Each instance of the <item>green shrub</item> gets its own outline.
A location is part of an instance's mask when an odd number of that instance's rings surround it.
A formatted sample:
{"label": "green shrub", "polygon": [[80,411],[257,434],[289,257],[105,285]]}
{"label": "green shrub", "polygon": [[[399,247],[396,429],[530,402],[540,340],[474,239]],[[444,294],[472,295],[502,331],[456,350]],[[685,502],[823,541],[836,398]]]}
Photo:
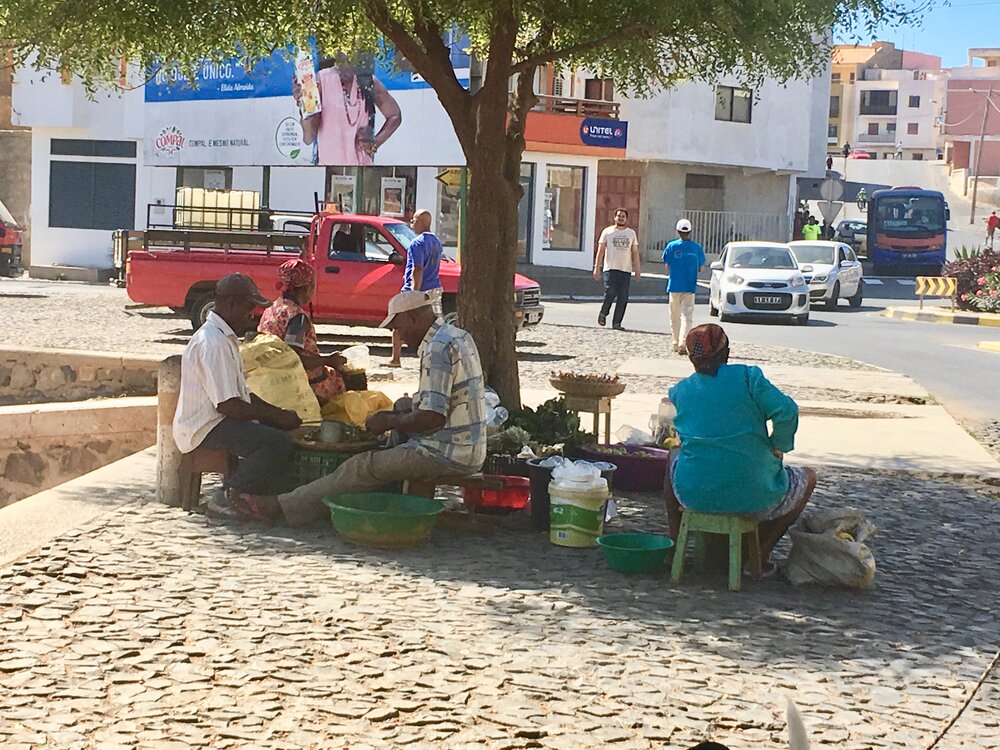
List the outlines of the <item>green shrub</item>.
{"label": "green shrub", "polygon": [[989,280],[987,277],[1000,271],[1000,253],[991,249],[977,249],[969,250],[964,247],[956,253],[956,260],[946,263],[943,275],[956,278],[956,303],[962,310],[986,310],[981,306],[984,294],[991,300],[989,287],[981,294],[977,294]]}

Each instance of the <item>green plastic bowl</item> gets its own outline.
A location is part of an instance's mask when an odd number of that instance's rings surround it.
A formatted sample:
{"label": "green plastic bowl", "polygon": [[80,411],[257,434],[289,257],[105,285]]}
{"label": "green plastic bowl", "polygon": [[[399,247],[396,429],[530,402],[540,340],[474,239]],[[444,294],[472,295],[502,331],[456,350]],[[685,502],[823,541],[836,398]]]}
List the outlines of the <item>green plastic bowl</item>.
{"label": "green plastic bowl", "polygon": [[641,533],[615,534],[598,536],[597,542],[603,550],[606,563],[610,569],[627,573],[655,573],[665,562],[669,552],[673,547],[674,541],[665,536]]}
{"label": "green plastic bowl", "polygon": [[429,539],[437,514],[443,510],[443,503],[426,497],[380,492],[358,492],[337,495],[325,498],[324,502],[329,508],[333,525],[341,536],[359,545],[383,549],[399,549],[417,546]]}

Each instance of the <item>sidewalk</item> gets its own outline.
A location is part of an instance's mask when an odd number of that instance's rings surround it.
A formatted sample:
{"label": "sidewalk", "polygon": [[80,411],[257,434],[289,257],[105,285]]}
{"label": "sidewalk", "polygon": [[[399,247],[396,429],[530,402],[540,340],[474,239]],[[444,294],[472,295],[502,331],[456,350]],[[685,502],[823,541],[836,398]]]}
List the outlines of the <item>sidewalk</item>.
{"label": "sidewalk", "polygon": [[981,313],[955,310],[951,311],[950,307],[926,306],[922,310],[915,306],[888,307],[882,312],[882,316],[895,319],[943,324],[976,325],[994,327],[1000,327],[1000,314],[992,313]]}
{"label": "sidewalk", "polygon": [[[675,585],[666,573],[630,577],[607,569],[599,549],[556,548],[542,532],[501,530],[486,538],[437,528],[427,547],[382,552],[353,546],[327,528],[308,530],[219,522],[152,502],[156,456],[148,450],[0,511],[0,745],[17,750],[35,747],[296,750],[300,748],[558,750],[686,748],[708,738],[738,748],[786,748],[785,702],[796,701],[813,746],[865,750],[926,747],[959,711],[996,652],[1000,630],[995,611],[1000,582],[995,574],[997,489],[974,479],[927,478],[938,460],[966,462],[947,471],[981,475],[996,469],[978,455],[940,406],[804,401],[795,462],[823,465],[812,509],[860,508],[880,529],[870,543],[878,565],[875,586],[865,591],[792,587],[778,578],[745,582],[741,594],[727,592],[724,574],[689,572]],[[950,750],[981,750],[996,744],[1000,670],[993,672],[939,745]],[[664,533],[666,519],[659,494],[618,492],[620,514],[605,531]],[[615,400],[612,424],[644,427],[662,394],[625,392]],[[871,380],[873,373],[774,366],[775,377],[822,387],[848,373]],[[890,373],[876,373],[884,389],[915,394],[920,390]],[[556,391],[526,388],[525,403],[541,403]],[[688,374],[673,361],[656,371],[664,379]],[[415,386],[401,381],[382,388],[394,397]],[[632,360],[633,369],[653,370],[647,361]]]}

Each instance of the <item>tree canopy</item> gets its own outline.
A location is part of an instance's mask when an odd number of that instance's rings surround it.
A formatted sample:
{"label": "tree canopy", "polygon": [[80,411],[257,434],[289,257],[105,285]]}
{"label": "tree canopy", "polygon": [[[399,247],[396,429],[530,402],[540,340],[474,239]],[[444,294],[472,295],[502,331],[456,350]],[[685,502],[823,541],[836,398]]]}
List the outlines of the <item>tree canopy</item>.
{"label": "tree canopy", "polygon": [[818,72],[828,58],[827,40],[833,27],[850,36],[871,35],[879,26],[913,22],[931,1],[877,0],[628,0],[612,3],[589,0],[316,0],[178,0],[170,2],[143,0],[106,0],[96,3],[73,0],[6,0],[0,8],[0,36],[16,64],[32,59],[37,66],[67,68],[91,83],[117,80],[119,60],[194,62],[237,55],[263,56],[289,43],[315,37],[324,49],[347,51],[372,48],[379,37],[387,37],[401,47],[419,73],[443,53],[439,43],[442,32],[455,24],[468,34],[473,52],[517,74],[547,63],[593,69],[639,95],[685,80],[712,80],[723,74],[738,73],[751,85],[769,77],[781,80]]}

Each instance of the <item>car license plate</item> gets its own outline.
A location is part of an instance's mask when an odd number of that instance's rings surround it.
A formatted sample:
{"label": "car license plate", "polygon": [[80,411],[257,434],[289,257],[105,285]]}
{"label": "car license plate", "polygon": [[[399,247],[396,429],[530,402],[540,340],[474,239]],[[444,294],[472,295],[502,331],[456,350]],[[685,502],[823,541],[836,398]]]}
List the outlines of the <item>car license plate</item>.
{"label": "car license plate", "polygon": [[534,324],[539,322],[541,318],[541,313],[528,313],[526,316],[526,322],[529,324]]}
{"label": "car license plate", "polygon": [[782,303],[782,298],[778,296],[756,295],[754,298],[754,302],[758,304],[763,304],[776,305]]}

